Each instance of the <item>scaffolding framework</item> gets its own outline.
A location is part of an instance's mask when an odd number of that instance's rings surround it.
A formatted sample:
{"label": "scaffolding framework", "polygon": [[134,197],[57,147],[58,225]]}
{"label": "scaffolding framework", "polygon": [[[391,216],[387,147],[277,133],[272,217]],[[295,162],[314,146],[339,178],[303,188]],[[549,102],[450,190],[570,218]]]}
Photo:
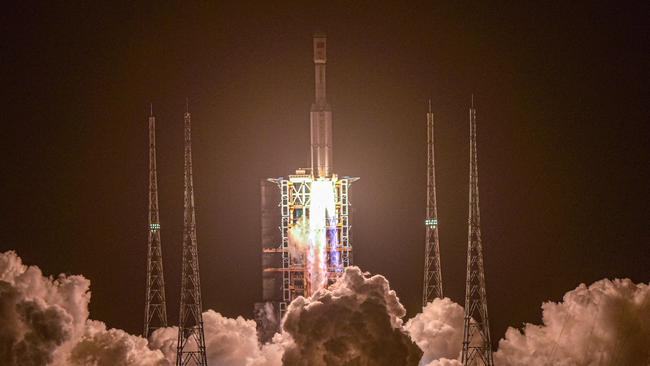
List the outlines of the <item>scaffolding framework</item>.
{"label": "scaffolding framework", "polygon": [[[275,184],[279,187],[280,197],[279,207],[280,215],[280,243],[276,247],[264,248],[262,253],[280,255],[279,267],[267,267],[262,270],[266,273],[273,272],[280,273],[282,277],[280,289],[281,295],[275,299],[265,297],[264,301],[277,301],[279,308],[279,316],[283,317],[289,303],[299,296],[310,296],[312,292],[305,263],[305,253],[297,253],[290,249],[290,232],[303,216],[308,217],[310,213],[311,197],[311,186],[315,179],[311,174],[307,174],[305,168],[286,178],[271,178],[267,180]],[[350,238],[350,211],[349,190],[350,184],[358,179],[349,177],[337,178],[335,174],[330,178],[333,182],[335,188],[336,230],[335,238],[329,238],[326,250],[328,257],[328,284],[332,283],[343,273],[343,269],[352,264],[352,246]],[[340,253],[340,266],[334,265],[329,256],[333,252]]]}

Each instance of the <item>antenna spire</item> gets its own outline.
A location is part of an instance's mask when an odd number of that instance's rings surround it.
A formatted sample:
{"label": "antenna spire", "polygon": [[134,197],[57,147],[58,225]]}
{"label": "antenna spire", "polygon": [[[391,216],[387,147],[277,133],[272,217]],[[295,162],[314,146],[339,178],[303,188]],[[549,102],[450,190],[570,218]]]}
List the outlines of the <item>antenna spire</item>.
{"label": "antenna spire", "polygon": [[470,110],[470,164],[468,238],[465,306],[463,347],[461,357],[464,366],[494,366],[493,362],[487,305],[483,260],[483,252],[481,236],[478,179],[476,111],[473,105],[473,94],[472,97],[472,106]]}
{"label": "antenna spire", "polygon": [[189,113],[189,101],[188,97],[184,98],[186,99],[186,113]]}
{"label": "antenna spire", "polygon": [[198,256],[193,181],[191,142],[191,116],[187,112],[184,117],[184,206],[184,223],[182,249],[182,276],[179,325],[176,366],[207,366],[207,362],[202,314],[202,306]]}
{"label": "antenna spire", "polygon": [[167,327],[167,319],[165,291],[161,242],[158,199],[157,173],[156,166],[155,121],[153,114],[152,104],[150,104],[149,131],[149,216],[148,239],[147,267],[144,326],[143,336],[147,339],[156,328]]}
{"label": "antenna spire", "polygon": [[153,117],[153,105],[154,104],[150,103],[150,117]]}
{"label": "antenna spire", "polygon": [[439,243],[436,194],[435,171],[434,144],[434,118],[431,109],[431,102],[429,98],[429,111],[427,114],[427,188],[426,211],[425,226],[426,230],[425,241],[425,256],[424,271],[423,294],[423,307],[425,306],[435,298],[443,298]]}
{"label": "antenna spire", "polygon": [[203,306],[201,302],[201,285],[199,273],[199,256],[196,241],[196,217],[194,211],[194,180],[192,176],[192,143],[191,120],[189,113],[185,113],[185,188],[183,232],[183,254],[181,288],[181,298],[180,315],[178,319],[178,340],[176,352],[176,366],[207,366],[207,359],[205,353],[205,336],[203,330]]}

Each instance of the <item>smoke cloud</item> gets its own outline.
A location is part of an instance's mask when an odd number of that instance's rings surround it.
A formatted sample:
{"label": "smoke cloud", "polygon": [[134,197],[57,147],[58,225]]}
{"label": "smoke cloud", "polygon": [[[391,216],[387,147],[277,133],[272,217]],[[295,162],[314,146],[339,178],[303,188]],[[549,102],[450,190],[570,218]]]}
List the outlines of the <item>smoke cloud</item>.
{"label": "smoke cloud", "polygon": [[60,276],[56,279],[44,277],[38,268],[25,266],[15,252],[0,253],[0,325],[0,359],[3,365],[20,365],[25,366],[58,363],[63,353],[58,351],[68,349],[70,341],[80,334],[88,315],[87,307],[90,297],[88,292],[89,281],[80,276]]}
{"label": "smoke cloud", "polygon": [[650,365],[650,287],[646,284],[635,284],[628,279],[608,280],[604,279],[587,286],[583,284],[564,295],[563,302],[559,303],[547,302],[542,305],[543,313],[543,325],[526,324],[522,330],[509,328],[499,344],[499,350],[495,354],[495,363],[506,366],[523,365],[537,366],[548,365],[614,365],[646,366]]}
{"label": "smoke cloud", "polygon": [[437,298],[425,306],[422,313],[418,314],[407,322],[405,326],[406,330],[413,340],[424,352],[420,365],[437,366],[447,366],[460,365],[459,359],[462,348],[464,317],[464,308],[447,298],[441,299]]}
{"label": "smoke cloud", "polygon": [[284,365],[413,365],[417,365],[422,353],[403,331],[402,320],[406,313],[404,308],[384,277],[379,275],[371,276],[364,274],[356,267],[348,267],[338,281],[327,289],[322,289],[313,294],[309,299],[299,297],[291,303],[284,318],[283,329],[294,341],[287,345],[283,358]]}
{"label": "smoke cloud", "polygon": [[[108,329],[103,322],[88,319],[89,289],[90,281],[81,276],[70,276],[60,275],[56,278],[44,277],[38,266],[25,266],[15,252],[0,253],[0,366],[169,366],[175,364],[178,327],[160,328],[153,334],[150,342],[141,337],[129,334],[120,329]],[[210,310],[203,313],[208,361],[212,365],[253,366],[280,366],[285,339],[277,335],[274,343],[260,347],[257,342],[255,321],[240,318],[230,319]]]}
{"label": "smoke cloud", "polygon": [[167,365],[162,352],[149,350],[145,339],[114,329],[108,330],[102,322],[88,320],[88,305],[90,300],[89,281],[81,276],[70,276],[60,275],[55,278],[44,276],[37,266],[25,266],[15,252],[10,251],[0,254],[0,364],[10,366],[40,366],[45,365],[62,366],[93,365],[158,366]]}
{"label": "smoke cloud", "polygon": [[[274,343],[260,347],[256,332],[256,323],[252,320],[246,320],[240,316],[235,319],[225,317],[211,309],[203,313],[204,330],[207,356],[209,365],[250,366],[282,366],[283,339],[276,336]],[[163,353],[168,364],[175,364],[178,329],[177,327],[160,328],[152,334],[150,348],[158,349]]]}
{"label": "smoke cloud", "polygon": [[94,365],[99,366],[124,365],[133,366],[167,366],[169,364],[160,351],[154,351],[148,348],[148,341],[141,337],[131,335],[119,329],[113,329],[107,330],[105,324],[101,322],[89,320],[86,324],[84,329],[84,333],[77,341],[73,348],[66,364],[76,366]]}
{"label": "smoke cloud", "polygon": [[[462,343],[463,308],[448,299],[437,299],[423,308],[423,312],[403,324],[404,308],[384,276],[364,274],[359,268],[349,267],[335,285],[317,291],[310,299],[298,298],[289,307],[283,323],[283,333],[275,336],[270,344],[258,345],[255,322],[241,317],[231,319],[209,309],[203,315],[208,361],[212,366],[392,365],[457,366]],[[82,276],[45,277],[37,266],[25,266],[15,252],[0,253],[0,364],[8,366],[170,366],[174,364],[178,329],[174,327],[158,329],[149,340],[115,329],[108,329],[103,322],[88,319],[89,290],[90,282]],[[502,366],[570,366],[650,366],[650,285],[636,284],[629,280],[610,280],[604,279],[589,286],[581,285],[566,294],[560,303],[547,302],[542,305],[543,325],[525,324],[522,329],[509,328],[494,355],[495,363]]]}

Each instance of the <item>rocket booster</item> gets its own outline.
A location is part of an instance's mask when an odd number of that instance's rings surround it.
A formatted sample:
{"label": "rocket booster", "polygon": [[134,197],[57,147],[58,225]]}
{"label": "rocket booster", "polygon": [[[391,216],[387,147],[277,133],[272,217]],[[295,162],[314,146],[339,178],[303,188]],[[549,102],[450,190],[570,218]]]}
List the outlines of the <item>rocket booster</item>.
{"label": "rocket booster", "polygon": [[327,177],[331,175],[332,155],[332,121],[331,110],[326,98],[326,35],[318,33],[313,35],[314,66],[315,64],[315,102],[311,105],[310,119],[311,123],[310,127],[311,133],[311,160],[312,174],[316,177]]}

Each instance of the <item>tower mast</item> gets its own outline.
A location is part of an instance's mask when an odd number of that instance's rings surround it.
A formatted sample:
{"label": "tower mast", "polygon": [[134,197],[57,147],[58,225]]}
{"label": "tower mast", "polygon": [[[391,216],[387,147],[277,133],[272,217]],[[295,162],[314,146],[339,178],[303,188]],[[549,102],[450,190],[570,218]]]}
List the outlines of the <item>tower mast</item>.
{"label": "tower mast", "polygon": [[155,127],[155,119],[151,106],[150,115],[148,119],[149,125],[149,215],[147,267],[146,288],[144,316],[144,328],[143,337],[148,338],[152,332],[159,328],[167,326],[167,318],[163,269],[159,215],[156,158]]}
{"label": "tower mast", "polygon": [[465,309],[463,349],[461,358],[464,366],[486,365],[493,366],[493,364],[486,295],[481,237],[478,180],[477,144],[476,139],[476,113],[472,97],[472,103],[469,111],[470,123],[470,167],[469,198],[468,241]]}
{"label": "tower mast", "polygon": [[429,107],[427,115],[427,196],[425,225],[426,229],[425,242],[425,255],[423,291],[423,306],[425,306],[435,298],[443,298],[438,228],[436,190],[435,171],[434,138],[434,119],[431,107],[431,102],[429,99]]}
{"label": "tower mast", "polygon": [[184,137],[185,141],[184,148],[184,224],[182,250],[182,275],[177,357],[176,366],[207,366],[204,332],[202,316],[202,308],[196,230],[192,167],[191,140],[191,117],[186,104],[186,111],[184,115]]}

